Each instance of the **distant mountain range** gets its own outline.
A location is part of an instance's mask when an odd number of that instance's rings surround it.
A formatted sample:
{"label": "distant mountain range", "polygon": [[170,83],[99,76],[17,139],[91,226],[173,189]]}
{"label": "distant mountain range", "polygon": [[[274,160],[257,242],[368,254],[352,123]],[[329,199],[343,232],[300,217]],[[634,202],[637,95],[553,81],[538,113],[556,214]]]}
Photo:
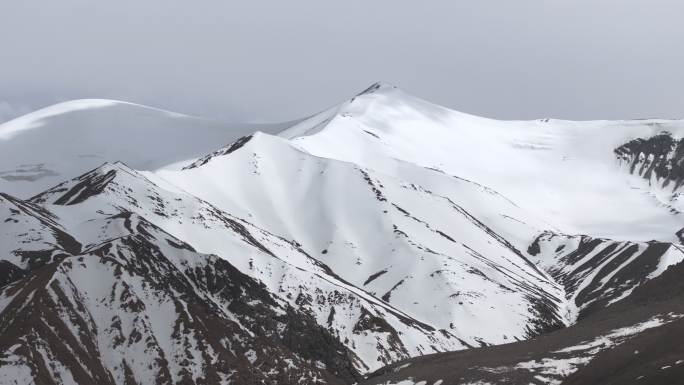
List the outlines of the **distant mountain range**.
{"label": "distant mountain range", "polygon": [[0,384],[382,384],[386,385],[674,383],[684,376],[684,351],[677,342],[684,329],[684,294],[681,277],[684,257],[684,121],[499,121],[464,114],[432,104],[384,83],[377,83],[350,99],[316,115],[293,122],[268,125],[230,125],[119,101],[80,100],[58,104],[0,125]]}

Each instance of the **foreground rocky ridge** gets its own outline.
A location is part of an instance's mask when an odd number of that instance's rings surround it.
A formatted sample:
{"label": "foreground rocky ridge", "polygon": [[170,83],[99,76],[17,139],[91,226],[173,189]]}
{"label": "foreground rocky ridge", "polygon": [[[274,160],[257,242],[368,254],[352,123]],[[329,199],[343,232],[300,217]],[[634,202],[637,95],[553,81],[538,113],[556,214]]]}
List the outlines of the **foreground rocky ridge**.
{"label": "foreground rocky ridge", "polygon": [[164,232],[132,213],[122,213],[105,219],[101,225],[108,240],[70,256],[66,255],[1,288],[2,310],[0,314],[2,357],[0,380],[11,381],[18,379],[48,383],[226,383],[348,383],[360,377],[350,364],[346,348],[317,324],[311,316],[295,310],[274,298],[262,284],[241,273],[226,261],[215,256],[198,254],[188,245]]}

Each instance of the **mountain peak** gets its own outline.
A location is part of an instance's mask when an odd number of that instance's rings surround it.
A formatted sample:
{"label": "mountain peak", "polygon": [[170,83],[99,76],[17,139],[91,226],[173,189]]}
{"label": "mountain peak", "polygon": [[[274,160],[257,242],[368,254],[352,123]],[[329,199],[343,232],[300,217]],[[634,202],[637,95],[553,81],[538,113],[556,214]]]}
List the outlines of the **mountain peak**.
{"label": "mountain peak", "polygon": [[4,123],[0,124],[0,139],[9,139],[25,130],[42,126],[45,120],[57,116],[67,114],[79,111],[94,109],[111,106],[121,102],[103,99],[81,99],[63,102],[48,106],[16,118]]}
{"label": "mountain peak", "polygon": [[36,203],[44,203],[48,202],[59,205],[70,205],[82,202],[92,196],[102,193],[109,184],[116,178],[120,176],[128,176],[128,180],[124,183],[127,185],[134,183],[133,180],[145,179],[139,173],[120,161],[112,162],[106,162],[94,169],[80,176],[60,184],[30,199],[30,201]]}
{"label": "mountain peak", "polygon": [[358,94],[357,95],[357,96],[374,93],[378,91],[381,91],[397,89],[399,88],[394,85],[384,81],[377,81],[364,90]]}
{"label": "mountain peak", "polygon": [[199,118],[126,102],[102,99],[84,99],[61,103],[33,112],[0,125],[0,190],[21,198],[28,198],[67,179],[73,178],[106,162],[123,161],[132,168],[140,170],[152,170],[183,165],[221,144],[229,143],[258,129],[270,133],[280,132],[284,126],[279,124],[263,125],[225,123],[203,118]]}
{"label": "mountain peak", "polygon": [[221,156],[229,154],[241,148],[242,147],[253,138],[262,134],[258,131],[253,134],[245,136],[239,138],[235,141],[228,145],[223,147],[222,148],[200,158],[189,165],[183,167],[183,170],[195,168],[199,167],[207,163],[212,159],[218,156]]}

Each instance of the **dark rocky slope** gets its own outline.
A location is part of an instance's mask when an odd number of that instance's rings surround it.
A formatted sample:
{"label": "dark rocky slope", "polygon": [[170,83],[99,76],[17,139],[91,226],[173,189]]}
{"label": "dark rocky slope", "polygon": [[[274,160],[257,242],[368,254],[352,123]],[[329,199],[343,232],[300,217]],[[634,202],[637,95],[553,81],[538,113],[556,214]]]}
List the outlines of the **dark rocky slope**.
{"label": "dark rocky slope", "polygon": [[112,234],[111,240],[79,253],[48,263],[0,289],[0,383],[10,378],[30,380],[38,384],[87,383],[111,384],[157,383],[215,384],[228,382],[242,384],[351,383],[360,377],[350,363],[350,353],[328,331],[319,327],[311,316],[295,310],[273,297],[262,284],[241,273],[227,262],[214,256],[196,253],[191,247],[132,214],[123,214],[110,219],[122,223],[117,228],[128,229],[131,233]]}
{"label": "dark rocky slope", "polygon": [[611,306],[600,310],[580,320],[576,325],[526,341],[472,350],[426,356],[398,363],[376,372],[361,384],[369,385],[397,383],[401,381],[448,384],[488,383],[493,384],[677,384],[684,382],[684,349],[679,342],[684,335],[684,292],[684,263],[671,267],[662,275],[635,289],[631,295]]}

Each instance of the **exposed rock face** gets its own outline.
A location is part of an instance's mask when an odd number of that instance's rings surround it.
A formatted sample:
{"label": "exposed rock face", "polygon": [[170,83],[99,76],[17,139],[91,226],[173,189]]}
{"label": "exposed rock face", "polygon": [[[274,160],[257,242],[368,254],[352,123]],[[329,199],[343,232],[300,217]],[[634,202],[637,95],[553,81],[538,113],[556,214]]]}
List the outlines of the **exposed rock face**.
{"label": "exposed rock face", "polygon": [[9,195],[0,193],[0,268],[5,274],[0,275],[0,282],[9,283],[15,278],[21,277],[49,263],[63,258],[81,250],[81,244],[64,229],[56,216],[41,206],[18,199]]}
{"label": "exposed rock face", "polygon": [[245,145],[252,137],[252,135],[248,135],[240,138],[236,140],[236,141],[225,147],[201,158],[189,165],[184,167],[183,169],[188,169],[200,167],[208,162],[213,158],[219,156],[227,155],[239,149]]}
{"label": "exposed rock face", "polygon": [[527,251],[559,282],[564,285],[566,295],[571,303],[572,318],[582,318],[617,301],[630,295],[632,291],[650,279],[662,274],[669,266],[684,260],[684,250],[676,245],[662,242],[640,242],[618,241],[587,236],[571,236],[546,232],[535,239]]}
{"label": "exposed rock face", "polygon": [[677,140],[668,132],[663,132],[649,138],[641,138],[635,139],[615,149],[616,156],[628,165],[631,173],[642,177],[665,188],[669,187],[673,191],[680,189],[684,183],[684,138]]}
{"label": "exposed rock face", "polygon": [[255,384],[310,383],[350,383],[360,378],[350,361],[350,352],[326,330],[320,327],[310,315],[297,311],[273,297],[264,286],[215,256],[199,254],[188,245],[129,212],[109,219],[120,223],[121,227],[131,231],[80,253],[47,264],[33,273],[1,288],[0,348],[3,352],[0,378],[32,378],[40,383],[57,384],[70,382],[112,384],[145,383],[169,384],[176,383],[210,384],[225,383]]}

